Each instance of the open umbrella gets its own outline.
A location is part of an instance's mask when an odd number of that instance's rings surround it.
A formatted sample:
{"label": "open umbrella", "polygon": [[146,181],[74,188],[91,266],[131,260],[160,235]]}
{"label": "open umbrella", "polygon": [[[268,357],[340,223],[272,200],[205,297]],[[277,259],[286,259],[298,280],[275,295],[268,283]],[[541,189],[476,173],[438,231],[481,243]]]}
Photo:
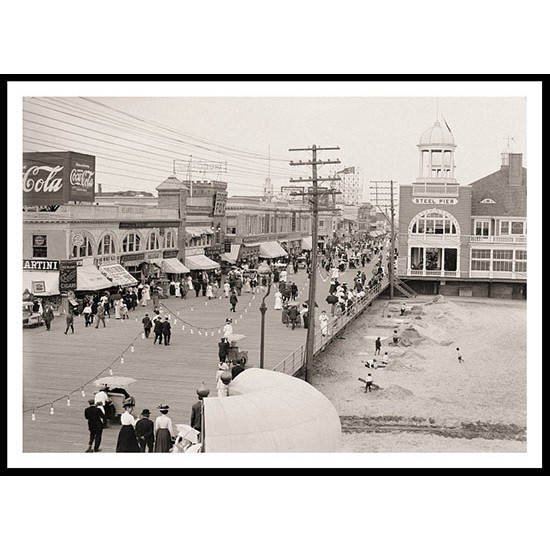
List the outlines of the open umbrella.
{"label": "open umbrella", "polygon": [[232,333],[234,334],[230,334],[227,336],[227,340],[232,343],[234,343],[238,342],[243,339],[246,338],[246,335],[242,334],[238,334]]}
{"label": "open umbrella", "polygon": [[334,304],[338,302],[338,297],[335,295],[331,294],[327,296],[326,301],[330,304]]}
{"label": "open umbrella", "polygon": [[117,387],[122,386],[120,387],[128,386],[136,382],[136,379],[130,377],[116,376],[109,376],[103,377],[98,379],[94,382],[95,386],[99,386],[106,385],[110,387]]}
{"label": "open umbrella", "polygon": [[[308,306],[309,308],[309,299],[305,300],[304,299],[304,304],[305,302]],[[319,307],[319,306],[315,300],[314,305],[314,307]]]}
{"label": "open umbrella", "polygon": [[176,424],[176,428],[178,432],[178,435],[194,444],[198,443],[198,436],[199,432],[195,429],[189,425],[185,424]]}

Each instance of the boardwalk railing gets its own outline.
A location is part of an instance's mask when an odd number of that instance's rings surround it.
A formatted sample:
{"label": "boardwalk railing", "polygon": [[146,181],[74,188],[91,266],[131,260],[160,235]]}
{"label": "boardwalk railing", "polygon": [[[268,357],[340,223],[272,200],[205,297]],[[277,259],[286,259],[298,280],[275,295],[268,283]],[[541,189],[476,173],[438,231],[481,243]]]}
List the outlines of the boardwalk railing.
{"label": "boardwalk railing", "polygon": [[[384,277],[378,286],[368,291],[363,297],[353,304],[349,313],[343,313],[329,322],[327,334],[324,337],[320,328],[315,329],[314,344],[314,357],[325,349],[349,323],[356,319],[389,285],[389,277]],[[291,375],[295,375],[304,365],[306,353],[306,343],[304,343],[276,365],[273,370]],[[316,327],[319,321],[316,318]]]}

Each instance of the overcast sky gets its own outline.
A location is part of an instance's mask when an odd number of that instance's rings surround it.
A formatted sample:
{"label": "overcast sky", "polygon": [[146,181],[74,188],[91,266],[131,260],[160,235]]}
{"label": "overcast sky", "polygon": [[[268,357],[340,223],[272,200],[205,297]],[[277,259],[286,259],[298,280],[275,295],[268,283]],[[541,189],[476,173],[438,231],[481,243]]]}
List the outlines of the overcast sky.
{"label": "overcast sky", "polygon": [[[446,83],[441,91],[429,83],[385,83],[386,96],[349,83],[347,96],[345,83],[341,83],[333,97],[327,84],[327,95],[322,95],[323,85],[311,88],[312,83],[294,83],[280,94],[269,95],[269,87],[261,88],[257,96],[243,97],[254,92],[243,82],[241,98],[227,83],[208,83],[200,98],[194,88],[186,98],[169,87],[153,96],[150,86],[143,87],[143,97],[127,97],[141,94],[138,82],[129,94],[114,85],[94,89],[104,93],[87,95],[68,85],[66,93],[32,95],[23,100],[23,151],[73,150],[95,155],[97,179],[105,191],[140,190],[156,193],[155,187],[174,171],[179,179],[186,179],[190,169],[196,179],[219,178],[229,182],[229,194],[259,194],[269,170],[275,189],[288,184],[290,178],[311,175],[310,169],[289,166],[289,160],[308,160],[310,153],[288,152],[288,148],[340,146],[340,150],[318,153],[321,160],[340,158],[342,167],[360,166],[364,184],[373,179],[392,179],[400,184],[412,182],[418,175],[418,141],[424,130],[433,125],[437,116],[444,117],[453,132],[457,146],[455,157],[457,181],[467,184],[498,169],[508,136],[514,151],[524,153],[524,166],[527,161],[527,100],[524,94],[507,93],[506,84],[493,83],[486,92],[479,82],[469,88],[466,82],[456,87],[457,94],[439,94],[453,89],[452,83]],[[328,165],[320,168],[319,175],[328,175],[334,167]],[[59,83],[58,90],[63,91],[63,83]],[[436,94],[427,94],[431,87]]]}

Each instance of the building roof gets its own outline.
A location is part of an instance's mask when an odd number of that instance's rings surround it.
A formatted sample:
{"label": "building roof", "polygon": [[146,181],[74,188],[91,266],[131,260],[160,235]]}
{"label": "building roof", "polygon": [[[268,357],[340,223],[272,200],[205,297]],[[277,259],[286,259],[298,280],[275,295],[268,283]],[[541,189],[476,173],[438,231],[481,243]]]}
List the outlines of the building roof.
{"label": "building roof", "polygon": [[439,121],[436,121],[433,126],[424,131],[420,139],[418,146],[435,145],[448,145],[455,146],[454,136],[445,122],[442,126]]}
{"label": "building roof", "polygon": [[526,217],[527,211],[527,199],[526,195],[527,179],[527,170],[522,167],[521,183],[518,185],[510,185],[509,180],[509,166],[502,166],[499,170],[476,181],[468,185],[472,188],[471,211],[471,216],[501,216]]}
{"label": "building roof", "polygon": [[160,184],[160,185],[156,187],[156,190],[173,190],[188,189],[188,186],[183,182],[179,180],[174,176],[170,176]]}

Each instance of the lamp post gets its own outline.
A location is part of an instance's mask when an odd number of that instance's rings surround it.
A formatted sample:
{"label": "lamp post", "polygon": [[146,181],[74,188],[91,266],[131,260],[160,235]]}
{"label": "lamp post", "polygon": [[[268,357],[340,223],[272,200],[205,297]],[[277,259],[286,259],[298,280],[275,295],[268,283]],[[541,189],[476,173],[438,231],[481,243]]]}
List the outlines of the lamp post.
{"label": "lamp post", "polygon": [[258,274],[260,278],[267,277],[267,284],[268,288],[262,299],[261,305],[259,309],[261,314],[261,322],[260,345],[260,362],[259,367],[262,368],[264,367],[264,352],[265,330],[265,316],[267,309],[265,302],[266,297],[269,295],[271,288],[271,275],[272,271],[270,267],[264,259],[258,268]]}

